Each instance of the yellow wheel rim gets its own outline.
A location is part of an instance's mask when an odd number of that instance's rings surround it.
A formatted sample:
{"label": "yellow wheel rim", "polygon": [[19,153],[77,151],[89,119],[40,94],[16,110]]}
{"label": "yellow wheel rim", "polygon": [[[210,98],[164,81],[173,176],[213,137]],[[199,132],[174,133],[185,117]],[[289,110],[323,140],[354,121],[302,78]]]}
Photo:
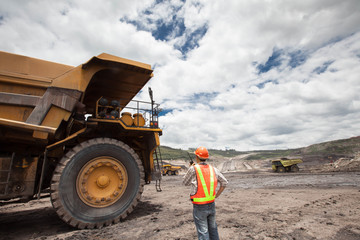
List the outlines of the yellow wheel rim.
{"label": "yellow wheel rim", "polygon": [[81,200],[86,204],[93,207],[106,207],[116,202],[123,194],[127,186],[128,181],[128,177],[126,169],[123,164],[118,161],[114,158],[107,156],[103,156],[91,160],[83,166],[78,175],[76,185],[77,192]]}

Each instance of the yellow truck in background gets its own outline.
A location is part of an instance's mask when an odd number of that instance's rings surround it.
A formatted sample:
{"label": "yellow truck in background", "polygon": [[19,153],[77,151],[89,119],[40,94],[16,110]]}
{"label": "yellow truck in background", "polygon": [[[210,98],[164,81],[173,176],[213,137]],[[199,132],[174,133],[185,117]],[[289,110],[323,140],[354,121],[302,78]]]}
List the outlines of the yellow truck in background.
{"label": "yellow truck in background", "polygon": [[273,171],[281,173],[286,172],[297,172],[299,171],[299,167],[296,165],[303,162],[301,159],[294,159],[282,158],[280,159],[272,160],[272,167]]}
{"label": "yellow truck in background", "polygon": [[151,88],[149,90],[151,102],[135,101],[133,99],[154,74],[150,65],[103,53],[76,67],[56,63],[0,51],[0,200],[20,199],[26,201],[38,198],[50,191],[50,198],[53,206],[60,218],[70,225],[82,229],[98,228],[118,222],[129,214],[137,204],[143,191],[144,184],[161,179],[161,168],[156,158],[156,149],[160,145],[159,136],[163,134],[158,124],[159,105],[153,101]]}
{"label": "yellow truck in background", "polygon": [[167,175],[171,176],[169,175],[179,175],[179,170],[180,172],[181,168],[180,166],[176,166],[169,164],[163,164],[162,167],[162,174],[163,176]]}

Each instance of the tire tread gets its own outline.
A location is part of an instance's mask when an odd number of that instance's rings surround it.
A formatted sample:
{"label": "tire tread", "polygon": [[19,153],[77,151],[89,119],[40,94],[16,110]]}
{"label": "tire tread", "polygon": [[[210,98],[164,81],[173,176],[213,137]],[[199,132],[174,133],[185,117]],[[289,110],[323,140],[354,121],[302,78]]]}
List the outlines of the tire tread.
{"label": "tire tread", "polygon": [[[96,138],[81,143],[69,151],[60,161],[55,169],[53,177],[51,181],[51,194],[50,196],[52,204],[56,212],[61,219],[70,225],[77,228],[82,229],[86,229],[101,228],[104,226],[108,226],[112,224],[117,223],[126,218],[133,210],[138,203],[141,197],[143,190],[145,182],[144,177],[145,176],[143,166],[141,161],[139,157],[134,150],[124,143],[115,139],[107,138]],[[140,177],[140,181],[139,188],[136,195],[133,199],[128,209],[123,212],[120,216],[100,222],[94,223],[83,222],[75,218],[69,213],[66,211],[60,199],[59,190],[59,186],[62,172],[63,172],[67,164],[70,162],[74,155],[86,148],[98,144],[110,144],[115,145],[122,148],[131,154],[137,165],[139,169]]]}

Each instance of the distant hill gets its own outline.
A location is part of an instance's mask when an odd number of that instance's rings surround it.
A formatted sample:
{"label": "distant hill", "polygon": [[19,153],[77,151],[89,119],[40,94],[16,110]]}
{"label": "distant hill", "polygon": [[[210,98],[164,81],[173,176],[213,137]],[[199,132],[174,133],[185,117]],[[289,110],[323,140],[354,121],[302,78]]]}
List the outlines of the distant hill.
{"label": "distant hill", "polygon": [[[168,160],[189,159],[189,154],[194,161],[195,158],[195,153],[194,155],[195,148],[191,148],[187,150],[177,149],[165,146],[160,146],[160,150],[161,154],[163,160]],[[244,154],[248,153],[247,152],[243,152],[232,150],[226,150],[228,151],[222,150],[208,149],[209,153],[211,156],[232,157]]]}
{"label": "distant hill", "polygon": [[[360,152],[360,136],[347,139],[336,140],[312,145],[302,148],[283,150],[268,150],[246,151],[224,150],[209,149],[209,153],[211,156],[224,157],[232,157],[252,153],[245,160],[259,160],[286,157],[300,157],[307,161],[335,161],[342,157],[353,157],[355,153]],[[187,150],[177,149],[165,146],[160,147],[162,158],[164,160],[168,160],[189,159],[188,152],[194,160],[196,155],[194,155],[195,147]]]}
{"label": "distant hill", "polygon": [[309,147],[302,148],[302,154],[305,155],[354,155],[355,153],[360,151],[360,136],[356,137],[353,137],[348,139],[344,139],[326,142],[312,145],[308,146]]}
{"label": "distant hill", "polygon": [[[189,159],[188,151],[190,153],[190,151],[183,150],[181,149],[175,149],[170,147],[164,146],[160,146],[160,150],[161,156],[163,160],[172,160],[185,159]],[[194,158],[194,154],[192,153],[191,152],[192,158]]]}

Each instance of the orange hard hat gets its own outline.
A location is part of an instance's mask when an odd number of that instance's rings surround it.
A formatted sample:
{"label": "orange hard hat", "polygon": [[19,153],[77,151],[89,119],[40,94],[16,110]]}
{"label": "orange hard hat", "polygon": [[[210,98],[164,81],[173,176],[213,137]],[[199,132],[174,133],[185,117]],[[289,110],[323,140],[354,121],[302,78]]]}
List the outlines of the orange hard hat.
{"label": "orange hard hat", "polygon": [[204,147],[201,147],[197,148],[195,152],[194,152],[196,156],[197,156],[201,159],[207,159],[209,158],[209,154],[207,149]]}

